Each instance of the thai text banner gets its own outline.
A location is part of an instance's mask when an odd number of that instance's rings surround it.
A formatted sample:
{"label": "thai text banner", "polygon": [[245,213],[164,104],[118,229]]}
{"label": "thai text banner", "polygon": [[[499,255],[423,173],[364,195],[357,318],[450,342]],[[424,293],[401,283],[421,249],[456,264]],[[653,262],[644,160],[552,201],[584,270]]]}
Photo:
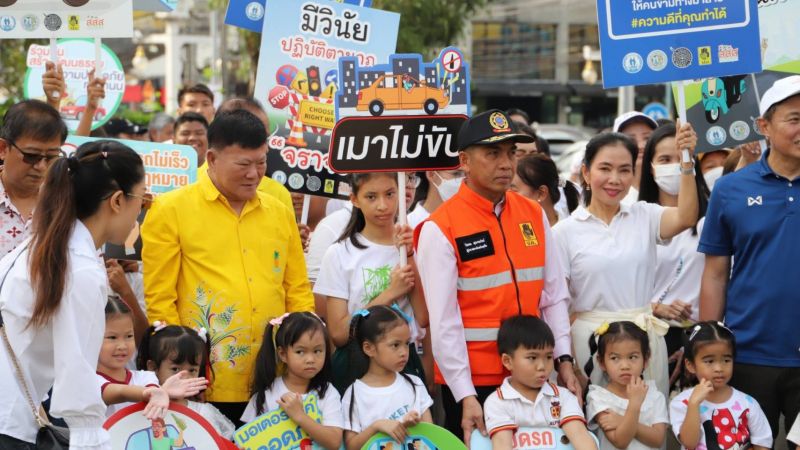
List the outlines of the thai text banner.
{"label": "thai text banner", "polygon": [[603,83],[606,88],[630,85],[637,85],[711,77],[755,73],[761,70],[757,0],[598,0],[598,19],[602,57]]}

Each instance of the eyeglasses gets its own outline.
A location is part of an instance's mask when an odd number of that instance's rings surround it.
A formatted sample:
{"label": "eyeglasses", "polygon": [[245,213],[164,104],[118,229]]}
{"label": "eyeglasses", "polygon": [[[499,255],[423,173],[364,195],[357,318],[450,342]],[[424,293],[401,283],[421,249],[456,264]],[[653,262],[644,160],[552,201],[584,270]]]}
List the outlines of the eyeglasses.
{"label": "eyeglasses", "polygon": [[22,156],[23,162],[32,166],[34,166],[43,160],[45,160],[46,165],[50,165],[54,161],[59,158],[66,156],[64,150],[59,150],[59,154],[49,154],[33,153],[27,152],[18,146],[12,141],[8,140],[10,145],[18,150]]}
{"label": "eyeglasses", "polygon": [[149,209],[153,202],[154,198],[152,193],[148,192],[142,195],[138,195],[129,193],[126,196],[142,200],[142,209]]}
{"label": "eyeglasses", "polygon": [[417,188],[419,185],[421,181],[420,177],[415,174],[407,174],[406,177],[406,181],[408,186],[410,187]]}

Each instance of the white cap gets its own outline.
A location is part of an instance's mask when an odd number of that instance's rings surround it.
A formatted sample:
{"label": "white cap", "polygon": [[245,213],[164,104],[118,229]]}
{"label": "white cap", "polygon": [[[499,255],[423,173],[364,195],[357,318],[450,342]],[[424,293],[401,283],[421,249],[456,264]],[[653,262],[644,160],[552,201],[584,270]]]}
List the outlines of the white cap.
{"label": "white cap", "polygon": [[654,129],[658,128],[658,123],[653,119],[649,116],[641,112],[637,111],[633,111],[626,113],[619,116],[615,119],[613,127],[613,132],[619,132],[624,126],[633,121],[642,122],[650,126]]}
{"label": "white cap", "polygon": [[795,75],[777,80],[763,95],[760,104],[760,114],[763,116],[770,107],[787,99],[792,96],[800,94],[800,75]]}

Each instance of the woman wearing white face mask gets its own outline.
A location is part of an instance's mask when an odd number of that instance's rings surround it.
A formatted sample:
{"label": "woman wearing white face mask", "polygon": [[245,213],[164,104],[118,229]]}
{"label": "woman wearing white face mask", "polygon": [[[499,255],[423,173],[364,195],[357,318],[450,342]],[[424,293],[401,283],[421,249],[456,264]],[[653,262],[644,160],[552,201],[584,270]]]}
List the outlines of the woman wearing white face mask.
{"label": "woman wearing white face mask", "polygon": [[[698,208],[697,225],[676,235],[668,245],[657,246],[656,261],[655,286],[652,297],[653,315],[670,322],[670,329],[665,337],[668,354],[672,355],[682,347],[681,335],[684,327],[688,326],[699,319],[699,290],[705,257],[702,253],[697,252],[698,243],[708,202],[709,191],[702,173],[698,172],[694,177],[697,186]],[[675,144],[676,126],[669,124],[656,129],[646,144],[643,156],[639,200],[667,207],[677,207],[681,179],[680,164],[680,155]],[[673,370],[676,363],[672,362],[669,369],[673,380],[679,372]]]}
{"label": "woman wearing white face mask", "polygon": [[447,170],[443,171],[419,172],[420,183],[417,189],[417,193],[412,203],[415,206],[412,212],[408,214],[408,223],[413,228],[425,220],[444,202],[456,194],[464,178],[464,174],[462,170]]}
{"label": "woman wearing white face mask", "polygon": [[[515,175],[511,185],[511,189],[529,199],[539,203],[546,214],[551,227],[561,219],[565,218],[579,206],[579,193],[575,185],[569,181],[565,181],[562,186],[556,165],[550,158],[539,154],[532,154],[517,161],[517,166]],[[557,211],[555,206],[560,200],[562,187],[566,198],[567,212]]]}

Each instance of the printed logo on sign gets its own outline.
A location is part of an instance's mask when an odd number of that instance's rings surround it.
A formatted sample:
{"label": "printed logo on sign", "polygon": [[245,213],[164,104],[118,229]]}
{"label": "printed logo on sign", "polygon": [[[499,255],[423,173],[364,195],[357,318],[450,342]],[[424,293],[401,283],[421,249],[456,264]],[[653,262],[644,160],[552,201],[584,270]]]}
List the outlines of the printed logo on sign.
{"label": "printed logo on sign", "polygon": [[494,132],[506,132],[510,131],[509,124],[505,116],[502,113],[496,112],[491,115],[489,119],[491,127],[493,128]]}
{"label": "printed logo on sign", "polygon": [[23,16],[21,26],[27,31],[35,31],[39,25],[39,21],[38,17],[32,14],[28,14]]}
{"label": "printed logo on sign", "polygon": [[748,197],[747,200],[748,206],[758,205],[762,205],[763,203],[763,199],[761,195],[754,197]]}
{"label": "printed logo on sign", "polygon": [[732,138],[738,141],[742,141],[748,137],[750,133],[750,128],[748,124],[744,121],[739,120],[732,123],[729,128],[729,132]]}
{"label": "printed logo on sign", "polygon": [[287,181],[287,177],[285,172],[278,170],[274,172],[273,172],[270,177],[271,178],[275,181],[283,185],[285,185]]}
{"label": "printed logo on sign", "polygon": [[712,126],[706,133],[706,139],[711,145],[716,146],[720,146],[726,141],[727,135],[725,131],[722,127],[718,126]]}
{"label": "printed logo on sign", "polygon": [[661,50],[653,50],[648,54],[647,61],[648,66],[651,70],[656,71],[660,71],[666,68],[668,60],[667,56],[665,52]]}
{"label": "printed logo on sign", "polygon": [[642,70],[643,64],[643,59],[638,53],[632,52],[625,55],[623,59],[623,67],[625,71],[632,74],[637,73]]}
{"label": "printed logo on sign", "polygon": [[739,49],[730,45],[718,45],[718,59],[720,63],[738,62],[739,58]]}
{"label": "printed logo on sign", "polygon": [[85,23],[86,27],[92,29],[99,29],[104,27],[104,19],[101,18],[96,16],[88,16]]}
{"label": "printed logo on sign", "polygon": [[62,19],[56,14],[48,14],[45,16],[44,23],[45,27],[50,31],[56,31],[60,29],[62,25]]}
{"label": "printed logo on sign", "polygon": [[711,47],[709,46],[705,46],[701,47],[698,47],[698,65],[708,65],[712,64]]}
{"label": "printed logo on sign", "polygon": [[302,175],[298,173],[294,173],[290,175],[288,179],[288,183],[291,188],[296,190],[302,188],[304,184],[304,179]]}
{"label": "printed logo on sign", "polygon": [[264,15],[264,7],[260,2],[253,1],[248,4],[245,10],[246,15],[249,19],[254,21],[258,21],[262,19]]}
{"label": "printed logo on sign", "polygon": [[685,68],[690,66],[693,60],[693,56],[692,51],[685,47],[678,47],[680,48],[671,49],[672,53],[672,57],[671,57],[673,65],[678,68]]}
{"label": "printed logo on sign", "polygon": [[68,29],[72,31],[77,31],[80,29],[80,25],[79,16],[75,15],[70,15],[68,18]]}
{"label": "printed logo on sign", "polygon": [[321,181],[319,177],[315,176],[310,176],[307,181],[306,185],[308,190],[314,192],[318,191],[321,187]]}
{"label": "printed logo on sign", "polygon": [[11,31],[15,28],[16,24],[16,19],[12,16],[3,16],[1,17],[0,18],[0,28],[4,31]]}
{"label": "printed logo on sign", "polygon": [[538,240],[536,236],[531,223],[529,222],[518,224],[526,247],[537,246],[539,245]]}
{"label": "printed logo on sign", "polygon": [[326,181],[325,179],[325,183],[323,191],[326,193],[331,194],[334,192],[335,185],[335,181],[331,179],[327,179]]}

